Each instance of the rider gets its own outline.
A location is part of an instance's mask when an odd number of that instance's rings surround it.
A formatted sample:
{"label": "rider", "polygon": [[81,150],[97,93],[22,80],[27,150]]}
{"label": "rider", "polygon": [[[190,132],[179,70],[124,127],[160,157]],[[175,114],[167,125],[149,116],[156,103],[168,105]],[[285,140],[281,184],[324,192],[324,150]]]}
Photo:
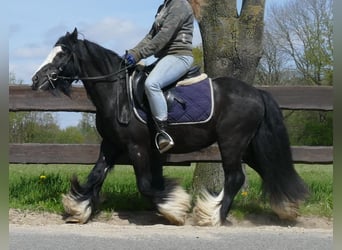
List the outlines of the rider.
{"label": "rider", "polygon": [[158,59],[156,65],[147,78],[145,84],[145,90],[149,103],[157,131],[156,138],[157,147],[161,153],[166,151],[173,147],[174,142],[170,135],[166,132],[167,128],[167,122],[168,114],[166,101],[161,89],[169,85],[174,82],[186,73],[190,68],[193,62],[192,48],[193,28],[194,17],[192,8],[187,0],[165,0],[163,4],[159,6],[154,22],[150,31],[135,47],[127,51],[124,57],[129,65],[134,65],[140,60],[153,55]]}

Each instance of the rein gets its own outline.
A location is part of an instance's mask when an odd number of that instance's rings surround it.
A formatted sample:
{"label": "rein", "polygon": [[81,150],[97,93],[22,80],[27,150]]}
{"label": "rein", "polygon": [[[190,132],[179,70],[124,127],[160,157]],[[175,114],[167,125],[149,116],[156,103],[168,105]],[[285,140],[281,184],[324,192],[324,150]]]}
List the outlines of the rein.
{"label": "rein", "polygon": [[[110,77],[115,76],[119,74],[124,71],[131,67],[127,66],[123,68],[115,72],[110,73],[106,75],[95,76],[85,77],[77,77],[79,76],[70,77],[55,75],[55,79],[54,80],[60,79],[67,80],[72,80],[76,81],[83,80],[104,80]],[[51,79],[53,79],[52,77],[51,75]]]}

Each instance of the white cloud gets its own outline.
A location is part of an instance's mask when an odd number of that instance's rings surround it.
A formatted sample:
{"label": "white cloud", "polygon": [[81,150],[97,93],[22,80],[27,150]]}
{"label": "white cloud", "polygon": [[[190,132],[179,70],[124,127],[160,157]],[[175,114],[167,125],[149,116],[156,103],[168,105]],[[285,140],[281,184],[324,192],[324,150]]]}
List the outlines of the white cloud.
{"label": "white cloud", "polygon": [[110,49],[114,50],[119,53],[134,46],[138,42],[142,39],[145,34],[149,31],[146,27],[144,28],[137,26],[137,24],[131,21],[114,18],[110,17],[106,17],[97,22],[90,24],[83,23],[79,30],[85,37],[85,38],[93,41],[101,45]]}
{"label": "white cloud", "polygon": [[40,46],[40,47],[37,45],[32,46],[28,45],[30,46],[22,47],[18,48],[13,51],[13,57],[17,58],[18,59],[28,59],[45,58],[51,49],[52,45],[51,47],[45,46]]}
{"label": "white cloud", "polygon": [[88,36],[93,38],[98,39],[104,42],[115,39],[117,37],[126,36],[136,32],[137,31],[136,24],[132,23],[133,22],[118,19],[109,17],[108,17],[101,20],[100,21],[86,27],[85,28],[88,35]]}

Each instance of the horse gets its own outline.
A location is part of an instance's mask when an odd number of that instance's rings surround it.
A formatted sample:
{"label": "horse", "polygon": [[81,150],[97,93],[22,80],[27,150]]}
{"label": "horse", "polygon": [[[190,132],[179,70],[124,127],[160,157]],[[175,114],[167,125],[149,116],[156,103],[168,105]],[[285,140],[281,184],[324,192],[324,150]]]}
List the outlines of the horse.
{"label": "horse", "polygon": [[[101,188],[109,171],[113,169],[117,161],[124,156],[128,158],[134,169],[137,187],[140,193],[151,200],[160,214],[164,216],[170,223],[183,226],[190,212],[198,225],[210,225],[217,226],[225,224],[235,196],[244,184],[245,177],[241,163],[245,163],[259,174],[263,183],[263,192],[269,200],[272,209],[280,219],[295,220],[299,214],[298,209],[309,193],[308,188],[293,166],[290,144],[288,135],[280,108],[272,96],[267,92],[256,88],[242,81],[229,77],[220,77],[211,79],[214,99],[214,107],[212,117],[207,121],[202,123],[170,125],[169,132],[175,142],[174,147],[165,153],[159,153],[154,143],[155,129],[150,121],[144,124],[132,112],[132,102],[127,87],[128,82],[127,71],[124,60],[116,53],[84,38],[78,38],[78,32],[76,27],[72,32],[68,32],[59,38],[47,58],[34,74],[32,78],[32,89],[70,95],[72,83],[76,80],[81,80],[88,96],[96,108],[96,127],[102,139],[98,159],[84,183],[80,183],[76,176],[71,177],[71,190],[62,196],[66,222],[87,223],[93,216],[99,205]],[[163,177],[163,166],[169,153],[176,154],[197,151],[213,144],[217,143],[221,155],[224,174],[224,183],[220,194],[213,194],[205,190],[198,196],[196,204],[192,208],[190,195],[176,181]]]}

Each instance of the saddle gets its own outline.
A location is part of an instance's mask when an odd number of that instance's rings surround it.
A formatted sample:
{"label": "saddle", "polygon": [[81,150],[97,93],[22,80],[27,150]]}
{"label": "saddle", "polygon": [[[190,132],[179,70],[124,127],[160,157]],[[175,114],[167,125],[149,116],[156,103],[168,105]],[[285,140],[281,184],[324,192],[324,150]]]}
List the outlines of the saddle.
{"label": "saddle", "polygon": [[[164,95],[167,101],[168,109],[168,121],[170,125],[204,123],[210,120],[213,114],[214,108],[213,93],[213,89],[210,78],[205,74],[200,72],[200,67],[196,66],[190,69],[188,73],[172,84],[163,90]],[[145,94],[145,90],[144,86],[146,78],[153,68],[154,65],[145,66],[141,65],[138,65],[129,72],[129,80],[125,91],[127,95],[118,92],[117,103],[118,121],[122,124],[127,125],[130,121],[132,113],[140,121],[146,124],[151,114],[147,98]],[[124,100],[128,97],[128,102]]]}
{"label": "saddle", "polygon": [[[147,98],[145,94],[145,90],[144,85],[145,81],[149,74],[154,68],[155,64],[146,66],[144,65],[137,65],[133,72],[131,76],[131,86],[134,103],[137,107],[142,109],[145,112],[149,110],[149,106]],[[190,79],[197,78],[201,77],[200,66],[192,66],[186,74],[163,90],[163,91],[168,107],[169,108],[173,102],[177,101],[179,103],[183,106],[186,104],[182,98],[178,96],[174,89],[179,82],[190,83]],[[207,77],[204,73],[202,77]]]}

